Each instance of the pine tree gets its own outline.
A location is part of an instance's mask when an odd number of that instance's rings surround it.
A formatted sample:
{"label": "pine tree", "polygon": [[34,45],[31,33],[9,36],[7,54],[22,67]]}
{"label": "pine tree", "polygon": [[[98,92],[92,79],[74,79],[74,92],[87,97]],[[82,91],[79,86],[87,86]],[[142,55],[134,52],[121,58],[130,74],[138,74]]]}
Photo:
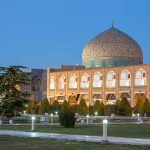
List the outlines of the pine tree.
{"label": "pine tree", "polygon": [[146,98],[144,103],[143,106],[142,111],[142,115],[145,116],[145,113],[147,117],[150,117],[150,103],[149,99]]}
{"label": "pine tree", "polygon": [[0,67],[0,94],[1,98],[0,103],[0,112],[6,116],[10,118],[14,116],[15,114],[24,110],[25,110],[25,105],[28,104],[29,100],[29,93],[25,92],[22,92],[19,87],[30,84],[30,82],[27,78],[27,73],[22,71],[22,69],[26,69],[26,67],[20,66],[10,66],[8,67]]}
{"label": "pine tree", "polygon": [[81,99],[81,100],[79,104],[77,112],[80,114],[78,115],[84,115],[84,116],[88,114],[89,112],[85,99]]}

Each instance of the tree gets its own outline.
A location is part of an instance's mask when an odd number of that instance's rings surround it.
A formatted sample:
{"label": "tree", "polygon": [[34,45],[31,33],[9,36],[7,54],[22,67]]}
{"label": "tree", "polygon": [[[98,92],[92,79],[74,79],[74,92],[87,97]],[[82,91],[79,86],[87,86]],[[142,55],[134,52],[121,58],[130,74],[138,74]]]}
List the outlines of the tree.
{"label": "tree", "polygon": [[104,115],[104,105],[101,101],[101,104],[99,100],[96,100],[92,110],[92,112],[94,115],[96,111],[98,114],[99,115]]}
{"label": "tree", "polygon": [[49,103],[47,98],[44,98],[41,102],[40,108],[39,109],[38,114],[43,114],[48,113]]}
{"label": "tree", "polygon": [[126,97],[123,97],[119,105],[117,112],[118,115],[125,116],[131,116],[132,112],[131,106],[130,105]]}
{"label": "tree", "polygon": [[150,117],[150,103],[149,99],[146,98],[144,104],[143,103],[142,114],[144,117],[145,113],[147,117]]}
{"label": "tree", "polygon": [[141,114],[142,112],[142,110],[144,102],[141,98],[138,98],[136,103],[135,110],[134,112],[137,113]]}
{"label": "tree", "polygon": [[65,100],[62,105],[61,108],[61,110],[59,114],[59,119],[60,125],[66,128],[71,128],[75,126],[75,122],[76,118],[75,120],[75,115],[71,110],[71,109],[69,104],[70,103]]}
{"label": "tree", "polygon": [[58,101],[55,100],[53,103],[54,104],[49,105],[48,112],[50,114],[55,114],[57,112],[59,115],[60,107],[60,103],[59,105]]}
{"label": "tree", "polygon": [[87,115],[89,111],[86,103],[85,99],[81,99],[80,103],[79,104],[77,112],[80,114],[78,115]]}
{"label": "tree", "polygon": [[1,95],[0,102],[0,109],[2,117],[4,115],[8,117],[12,117],[17,113],[25,109],[25,105],[29,102],[29,94],[25,92],[20,91],[20,89],[19,88],[24,85],[28,85],[29,84],[29,80],[27,78],[27,73],[23,72],[22,69],[26,69],[26,67],[20,66],[11,66],[7,67],[0,67],[0,97]]}
{"label": "tree", "polygon": [[34,100],[30,100],[30,102],[28,104],[26,112],[27,111],[26,113],[29,114],[38,114],[39,109],[40,105],[40,102]]}

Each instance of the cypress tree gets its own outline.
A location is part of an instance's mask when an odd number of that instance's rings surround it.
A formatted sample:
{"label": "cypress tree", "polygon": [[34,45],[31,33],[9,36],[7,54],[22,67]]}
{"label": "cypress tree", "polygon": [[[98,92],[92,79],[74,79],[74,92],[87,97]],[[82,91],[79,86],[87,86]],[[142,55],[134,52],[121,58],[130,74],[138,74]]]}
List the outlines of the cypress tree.
{"label": "cypress tree", "polygon": [[75,116],[75,115],[71,110],[71,109],[69,104],[70,103],[65,100],[62,105],[61,108],[61,110],[59,114],[59,119],[60,125],[66,128],[73,128],[75,125],[75,119],[76,121]]}
{"label": "cypress tree", "polygon": [[141,98],[138,98],[136,104],[135,109],[135,113],[140,113],[141,115],[142,111],[144,102]]}
{"label": "cypress tree", "polygon": [[127,116],[131,116],[132,112],[131,106],[130,105],[126,97],[123,97],[119,105],[117,112],[118,115]]}
{"label": "cypress tree", "polygon": [[38,114],[43,114],[48,113],[49,103],[47,98],[44,98],[41,103],[41,105],[39,109]]}
{"label": "cypress tree", "polygon": [[89,112],[88,106],[87,105],[85,99],[81,99],[80,103],[79,104],[77,112],[80,114],[78,115],[84,115],[84,116],[88,114]]}
{"label": "cypress tree", "polygon": [[144,117],[145,113],[148,118],[150,115],[150,104],[149,99],[146,98],[144,104],[143,103],[142,114]]}

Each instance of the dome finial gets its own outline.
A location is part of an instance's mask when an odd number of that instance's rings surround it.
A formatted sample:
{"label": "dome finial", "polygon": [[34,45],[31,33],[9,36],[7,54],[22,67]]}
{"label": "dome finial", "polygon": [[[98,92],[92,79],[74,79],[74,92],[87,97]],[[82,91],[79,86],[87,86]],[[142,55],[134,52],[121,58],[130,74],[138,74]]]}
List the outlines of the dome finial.
{"label": "dome finial", "polygon": [[112,20],[112,29],[114,26],[114,20]]}

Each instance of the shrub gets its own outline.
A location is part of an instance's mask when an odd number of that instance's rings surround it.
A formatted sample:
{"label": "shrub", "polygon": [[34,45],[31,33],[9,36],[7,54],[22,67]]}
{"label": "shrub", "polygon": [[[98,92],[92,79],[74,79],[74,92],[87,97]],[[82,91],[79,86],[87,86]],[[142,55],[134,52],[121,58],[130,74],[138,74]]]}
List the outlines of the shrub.
{"label": "shrub", "polygon": [[60,106],[61,107],[59,103],[57,102],[59,101],[54,101],[53,104],[50,105],[48,109],[48,113],[51,114],[55,114],[57,111],[59,115],[60,110]]}
{"label": "shrub", "polygon": [[118,115],[125,116],[131,116],[132,112],[131,106],[130,105],[126,97],[123,97],[119,105],[117,112]]}
{"label": "shrub", "polygon": [[146,98],[144,104],[143,103],[142,114],[144,117],[145,113],[147,117],[150,117],[150,104],[149,99]]}
{"label": "shrub", "polygon": [[92,111],[93,116],[94,115],[96,111],[98,114],[98,115],[102,115],[100,116],[104,115],[104,105],[101,101],[101,104],[99,100],[96,100],[95,104],[94,105]]}
{"label": "shrub", "polygon": [[39,109],[38,114],[43,114],[48,113],[48,111],[49,103],[47,98],[44,98],[41,103],[41,105]]}
{"label": "shrub", "polygon": [[77,104],[70,106],[72,111],[72,112],[76,113],[78,109],[78,105]]}
{"label": "shrub", "polygon": [[85,99],[81,99],[81,100],[79,104],[77,112],[80,114],[78,115],[84,115],[84,116],[88,114],[89,113],[89,109],[88,109]]}
{"label": "shrub", "polygon": [[116,110],[116,105],[112,105],[108,104],[109,105],[105,105],[104,110],[104,112],[106,116],[110,116],[111,114],[115,114]]}
{"label": "shrub", "polygon": [[142,99],[138,98],[136,104],[134,113],[135,112],[136,113],[140,113],[141,115],[142,111],[144,102]]}
{"label": "shrub", "polygon": [[38,114],[39,109],[40,105],[40,103],[36,101],[32,100],[31,100],[27,107],[27,114]]}
{"label": "shrub", "polygon": [[76,118],[75,120],[75,115],[71,110],[69,103],[65,100],[62,105],[61,108],[61,110],[59,114],[59,119],[60,125],[66,128],[73,128],[75,126],[75,122]]}

